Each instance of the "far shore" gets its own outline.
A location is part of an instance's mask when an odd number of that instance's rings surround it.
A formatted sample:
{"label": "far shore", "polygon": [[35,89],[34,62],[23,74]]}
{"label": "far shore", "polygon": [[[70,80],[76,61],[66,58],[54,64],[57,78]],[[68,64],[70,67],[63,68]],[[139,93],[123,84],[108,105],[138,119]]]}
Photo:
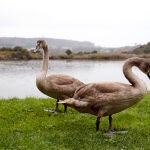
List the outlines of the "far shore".
{"label": "far shore", "polygon": [[[69,55],[65,54],[67,53],[61,53],[63,54],[51,55],[50,56],[50,60],[124,60],[128,58],[135,57],[150,58],[150,54],[137,54],[121,53],[97,53],[83,54],[79,54],[73,53]],[[11,61],[30,60],[41,60],[43,58],[42,53],[37,53],[29,52],[29,53],[24,55],[24,52],[23,54],[19,53],[19,55],[8,51],[7,52],[1,51],[0,52],[0,61]]]}

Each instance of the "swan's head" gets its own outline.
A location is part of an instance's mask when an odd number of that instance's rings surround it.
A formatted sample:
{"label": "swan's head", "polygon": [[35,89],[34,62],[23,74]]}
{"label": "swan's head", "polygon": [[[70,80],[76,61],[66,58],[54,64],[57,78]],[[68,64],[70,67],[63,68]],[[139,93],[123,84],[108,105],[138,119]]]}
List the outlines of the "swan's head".
{"label": "swan's head", "polygon": [[47,48],[47,45],[45,40],[38,40],[37,43],[36,48],[34,52],[41,51],[39,50],[43,49]]}
{"label": "swan's head", "polygon": [[132,57],[128,59],[127,59],[123,67],[123,70],[126,70],[129,66],[128,67],[129,63],[131,66],[135,66],[139,68],[141,71],[147,75],[150,80],[150,61],[147,60],[143,58],[136,57]]}
{"label": "swan's head", "polygon": [[139,66],[139,69],[148,76],[149,80],[150,78],[150,61],[148,61],[144,59],[143,58],[143,62],[141,59],[141,62]]}
{"label": "swan's head", "polygon": [[68,98],[70,99],[66,99],[62,101],[57,102],[61,104],[67,104],[65,105],[69,106],[73,107],[74,106],[76,101],[75,100],[74,98]]}
{"label": "swan's head", "polygon": [[66,99],[63,101],[58,102],[58,103],[65,104],[68,106],[73,108],[81,112],[83,112],[82,109],[82,108],[87,107],[89,103],[84,101],[79,100],[72,98],[68,98],[70,99]]}

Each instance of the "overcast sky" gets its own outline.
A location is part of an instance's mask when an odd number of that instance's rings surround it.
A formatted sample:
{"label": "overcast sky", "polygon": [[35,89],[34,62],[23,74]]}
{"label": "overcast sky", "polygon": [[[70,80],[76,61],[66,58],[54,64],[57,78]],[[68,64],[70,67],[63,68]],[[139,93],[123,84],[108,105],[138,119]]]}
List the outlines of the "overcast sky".
{"label": "overcast sky", "polygon": [[0,37],[46,37],[64,39],[69,39],[83,41],[90,41],[100,46],[112,47],[116,47],[120,46],[140,44],[145,44],[150,41],[150,0],[0,0]]}

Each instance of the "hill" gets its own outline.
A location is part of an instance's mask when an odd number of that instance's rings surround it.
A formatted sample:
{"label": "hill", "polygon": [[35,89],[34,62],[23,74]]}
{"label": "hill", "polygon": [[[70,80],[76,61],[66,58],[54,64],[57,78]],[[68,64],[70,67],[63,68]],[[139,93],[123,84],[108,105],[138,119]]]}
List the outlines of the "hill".
{"label": "hill", "polygon": [[114,48],[113,52],[120,52],[118,53],[127,52],[131,52],[135,50],[135,49],[139,47],[139,45],[134,45],[136,46],[126,46],[122,47]]}
{"label": "hill", "polygon": [[87,41],[81,41],[69,40],[63,39],[45,38],[28,38],[10,37],[0,37],[0,48],[4,47],[13,48],[17,46],[25,48],[29,50],[32,49],[34,49],[36,44],[36,41],[40,39],[46,40],[47,44],[48,43],[51,53],[52,54],[59,54],[63,53],[68,49],[76,53],[81,52],[91,52],[95,51],[100,52],[115,52],[119,53],[124,52],[129,52],[129,53],[140,47],[140,49],[144,47],[145,49],[145,45],[139,46],[140,45],[133,46],[115,47],[117,48],[107,47],[95,46],[95,44],[91,42]]}
{"label": "hill", "polygon": [[8,47],[12,48],[18,46],[28,49],[32,49],[35,48],[36,42],[37,40],[42,39],[46,40],[50,48],[52,54],[56,54],[63,53],[67,50],[65,49],[71,49],[73,51],[77,52],[81,51],[85,52],[90,52],[94,50],[98,51],[99,52],[104,50],[107,48],[97,47],[94,44],[94,43],[86,41],[80,41],[68,40],[62,39],[44,38],[25,38],[7,37],[0,37],[0,48],[4,47]]}
{"label": "hill", "polygon": [[132,53],[139,54],[146,54],[150,53],[150,42],[147,43],[147,44],[139,46],[140,47],[135,48],[132,52]]}

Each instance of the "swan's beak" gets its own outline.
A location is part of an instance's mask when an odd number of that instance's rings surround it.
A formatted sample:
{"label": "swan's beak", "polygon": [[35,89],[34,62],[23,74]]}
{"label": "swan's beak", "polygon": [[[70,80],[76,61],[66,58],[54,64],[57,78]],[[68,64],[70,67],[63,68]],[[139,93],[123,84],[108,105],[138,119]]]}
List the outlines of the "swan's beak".
{"label": "swan's beak", "polygon": [[66,102],[64,101],[60,101],[56,103],[62,104],[66,104]]}
{"label": "swan's beak", "polygon": [[72,98],[68,98],[70,99],[66,99],[58,102],[58,103],[63,104],[72,105],[72,104],[75,100]]}
{"label": "swan's beak", "polygon": [[37,51],[37,49],[34,49],[34,53],[38,52]]}
{"label": "swan's beak", "polygon": [[41,49],[39,45],[37,43],[35,50],[34,48],[34,52],[40,51],[40,49]]}
{"label": "swan's beak", "polygon": [[38,45],[36,45],[36,48],[34,50],[35,54],[37,52],[39,48],[38,49]]}

